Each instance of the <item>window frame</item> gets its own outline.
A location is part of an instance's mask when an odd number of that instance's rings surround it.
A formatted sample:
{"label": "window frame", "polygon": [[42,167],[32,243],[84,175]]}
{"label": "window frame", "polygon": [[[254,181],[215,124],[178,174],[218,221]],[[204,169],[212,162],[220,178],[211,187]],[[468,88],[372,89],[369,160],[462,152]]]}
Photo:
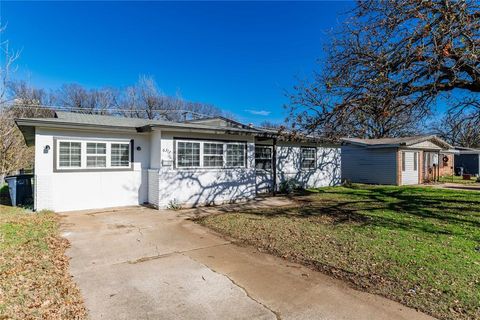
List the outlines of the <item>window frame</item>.
{"label": "window frame", "polygon": [[[124,169],[129,168],[132,164],[131,158],[132,150],[131,142],[127,143],[128,142],[122,142],[112,141],[107,143],[107,154],[109,155],[108,159],[107,168],[117,169]],[[112,148],[111,148],[113,144],[127,145],[128,147],[128,165],[126,166],[113,166],[112,163]]]}
{"label": "window frame", "polygon": [[[247,141],[235,141],[223,140],[205,139],[183,138],[174,138],[174,169],[179,170],[192,170],[196,169],[207,170],[234,169],[243,168],[247,168]],[[200,152],[199,156],[200,156],[199,166],[178,166],[179,160],[178,162],[179,157],[178,146],[180,142],[193,143],[198,143]],[[205,154],[204,149],[204,145],[207,144],[219,144],[223,145],[222,162],[222,166],[205,166],[204,156],[210,154]],[[227,146],[232,144],[239,145],[243,145],[243,162],[241,166],[227,166]]]}
{"label": "window frame", "polygon": [[[226,142],[224,145],[224,168],[246,168],[247,154],[247,150],[246,143],[236,142]],[[243,158],[242,165],[238,166],[229,166],[227,165],[228,161],[227,156],[228,158],[228,145],[241,145],[243,148]]]}
{"label": "window frame", "polygon": [[[214,169],[215,168],[223,168],[226,161],[225,157],[226,153],[226,144],[221,142],[216,142],[206,141],[202,143],[201,144],[201,158],[202,158],[200,162],[201,167]],[[205,156],[221,157],[220,156],[219,154],[207,153],[205,153],[205,144],[210,144],[221,145],[222,147],[222,151],[221,155],[222,159],[222,166],[206,166],[205,163]]]}
{"label": "window frame", "polygon": [[[107,162],[107,143],[105,142],[86,142],[86,151],[85,155],[86,159],[86,168],[90,169],[99,168],[106,168],[108,163]],[[104,167],[94,166],[92,167],[88,166],[88,158],[90,157],[94,157],[96,158],[101,157],[105,159],[105,165]],[[105,146],[105,152],[104,154],[98,153],[97,146],[99,144],[104,144]],[[88,144],[95,144],[95,153],[89,153],[88,150]]]}
{"label": "window frame", "polygon": [[[300,170],[305,171],[312,171],[316,170],[317,166],[317,148],[315,147],[305,146],[301,146],[300,149]],[[313,158],[305,158],[304,155],[303,150],[313,149],[314,153],[314,154]],[[303,164],[304,160],[313,160],[314,162],[313,167],[304,167]]]}
{"label": "window frame", "polygon": [[[69,141],[61,140],[57,142],[56,146],[58,151],[56,155],[56,163],[58,168],[62,170],[73,170],[82,168],[82,146],[81,142],[77,141]],[[70,143],[69,147],[71,148],[71,143],[80,143],[80,165],[78,166],[62,166],[61,163],[61,154],[60,150],[61,150],[60,144],[62,143]],[[69,162],[71,165],[71,149],[69,151]]]}
{"label": "window frame", "polygon": [[[133,140],[121,139],[97,139],[69,137],[54,137],[53,146],[53,172],[88,172],[111,171],[126,171],[133,170]],[[69,142],[80,143],[80,167],[70,167],[60,166],[60,142]],[[103,154],[91,154],[87,153],[87,143],[101,143],[106,145],[105,163],[105,167],[87,167],[87,156],[103,156]],[[128,145],[128,166],[111,166],[111,144],[121,144]]]}
{"label": "window frame", "polygon": [[[200,141],[186,140],[176,140],[174,144],[175,160],[175,167],[179,169],[194,169],[201,168],[203,163],[202,154],[203,156],[203,150],[202,152],[203,145]],[[183,143],[198,143],[199,145],[199,165],[197,166],[178,166],[179,161],[178,160],[179,153],[178,150],[178,144],[182,142]]]}
{"label": "window frame", "polygon": [[[269,145],[255,145],[255,158],[254,156],[255,164],[255,169],[258,170],[269,172],[271,172],[273,168],[273,146]],[[271,150],[270,151],[270,157],[268,158],[257,158],[257,148],[262,148]],[[257,160],[266,161],[270,161],[270,167],[269,169],[261,168],[257,168]]]}

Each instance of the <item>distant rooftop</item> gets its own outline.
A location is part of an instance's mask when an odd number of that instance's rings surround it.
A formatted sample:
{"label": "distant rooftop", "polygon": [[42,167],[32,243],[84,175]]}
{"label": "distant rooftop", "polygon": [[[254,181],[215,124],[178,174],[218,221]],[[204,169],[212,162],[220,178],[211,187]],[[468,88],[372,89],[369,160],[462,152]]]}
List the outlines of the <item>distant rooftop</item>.
{"label": "distant rooftop", "polygon": [[388,147],[403,146],[408,146],[412,145],[426,141],[433,141],[441,145],[446,148],[453,148],[448,143],[438,137],[434,135],[416,135],[418,136],[413,136],[393,138],[366,139],[356,138],[343,138],[342,141],[346,143],[350,143],[359,145],[370,146],[384,146]]}

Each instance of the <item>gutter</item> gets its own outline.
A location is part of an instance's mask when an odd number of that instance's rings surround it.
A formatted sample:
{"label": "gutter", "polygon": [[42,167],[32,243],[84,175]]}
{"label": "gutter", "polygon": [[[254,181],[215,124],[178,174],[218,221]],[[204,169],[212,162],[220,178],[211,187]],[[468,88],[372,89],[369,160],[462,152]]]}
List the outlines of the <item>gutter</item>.
{"label": "gutter", "polygon": [[18,119],[14,120],[18,127],[46,127],[51,128],[74,129],[84,129],[93,128],[98,129],[102,131],[113,131],[111,130],[122,132],[128,132],[130,133],[139,131],[135,127],[115,126],[101,125],[97,124],[81,123],[76,123],[56,121],[48,121],[43,120],[41,121]]}

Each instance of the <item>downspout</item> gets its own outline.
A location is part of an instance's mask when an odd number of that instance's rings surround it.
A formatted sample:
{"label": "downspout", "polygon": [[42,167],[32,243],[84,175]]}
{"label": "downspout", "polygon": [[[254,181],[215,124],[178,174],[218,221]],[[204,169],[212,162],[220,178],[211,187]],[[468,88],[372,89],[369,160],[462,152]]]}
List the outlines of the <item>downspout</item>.
{"label": "downspout", "polygon": [[277,147],[276,149],[277,139],[275,138],[273,138],[272,153],[273,151],[272,158],[272,178],[273,196],[277,195],[276,194],[277,188]]}

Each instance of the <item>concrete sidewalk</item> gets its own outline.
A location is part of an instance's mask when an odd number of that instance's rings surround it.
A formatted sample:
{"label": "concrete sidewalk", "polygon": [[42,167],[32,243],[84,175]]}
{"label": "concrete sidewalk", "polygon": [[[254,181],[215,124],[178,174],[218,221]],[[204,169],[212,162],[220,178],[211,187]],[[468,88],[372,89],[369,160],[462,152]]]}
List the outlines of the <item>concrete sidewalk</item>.
{"label": "concrete sidewalk", "polygon": [[[426,315],[387,299],[351,289],[342,282],[296,264],[259,252],[251,247],[240,247],[187,219],[195,211],[161,211],[140,207],[108,210],[71,213],[63,215],[63,234],[73,244],[67,253],[71,258],[71,271],[83,294],[91,319],[393,319],[433,319]],[[267,202],[258,205],[272,205]]]}

